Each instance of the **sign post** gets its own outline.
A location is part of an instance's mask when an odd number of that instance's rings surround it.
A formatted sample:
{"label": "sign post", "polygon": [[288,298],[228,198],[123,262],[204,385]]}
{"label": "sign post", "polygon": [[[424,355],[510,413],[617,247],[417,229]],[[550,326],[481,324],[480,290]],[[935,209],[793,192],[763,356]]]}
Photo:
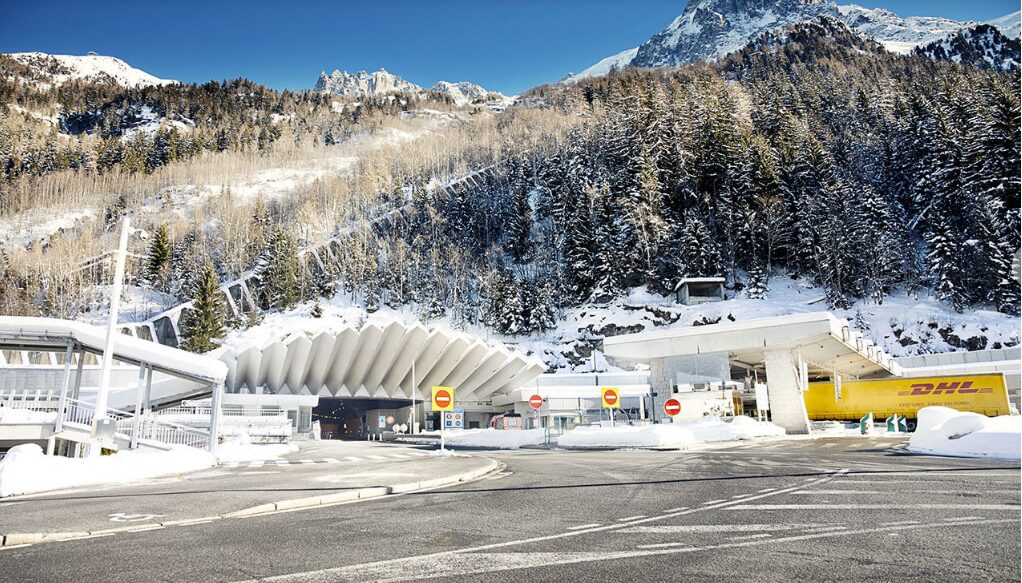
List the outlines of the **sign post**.
{"label": "sign post", "polygon": [[601,390],[601,399],[604,408],[608,409],[612,428],[614,425],[614,410],[620,408],[620,399],[618,387],[603,387]]}
{"label": "sign post", "polygon": [[534,424],[537,426],[533,428],[539,428],[540,416],[540,410],[543,405],[543,400],[542,396],[538,394],[533,394],[529,399],[529,406],[533,409],[534,413]]}
{"label": "sign post", "polygon": [[[454,389],[451,387],[434,386],[432,389],[432,411],[447,412],[454,411],[455,396]],[[443,415],[441,415],[441,451],[445,451],[445,420]]]}

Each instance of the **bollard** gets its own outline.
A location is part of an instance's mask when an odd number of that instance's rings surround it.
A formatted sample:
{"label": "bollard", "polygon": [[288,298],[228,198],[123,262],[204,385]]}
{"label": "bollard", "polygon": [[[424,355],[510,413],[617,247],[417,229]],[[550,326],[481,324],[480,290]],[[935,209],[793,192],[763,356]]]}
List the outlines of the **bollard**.
{"label": "bollard", "polygon": [[874,417],[872,412],[868,413],[860,419],[860,430],[863,435],[869,434],[873,430],[874,426]]}
{"label": "bollard", "polygon": [[899,418],[897,414],[894,414],[886,419],[886,428],[889,433],[899,433]]}

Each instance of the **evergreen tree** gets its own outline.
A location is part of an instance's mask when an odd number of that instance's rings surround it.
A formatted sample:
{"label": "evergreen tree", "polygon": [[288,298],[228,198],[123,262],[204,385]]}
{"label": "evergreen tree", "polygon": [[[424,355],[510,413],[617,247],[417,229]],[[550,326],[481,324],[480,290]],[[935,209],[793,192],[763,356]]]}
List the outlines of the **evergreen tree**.
{"label": "evergreen tree", "polygon": [[191,310],[187,311],[181,321],[182,348],[191,352],[204,353],[215,349],[220,345],[215,341],[224,336],[224,301],[215,269],[210,261],[206,261],[193,290],[194,299]]}
{"label": "evergreen tree", "polygon": [[279,225],[274,228],[265,250],[260,257],[255,270],[257,285],[257,291],[265,308],[284,310],[294,307],[301,298],[301,287],[304,274],[297,255],[297,247],[293,236]]}
{"label": "evergreen tree", "polygon": [[148,283],[158,290],[164,292],[168,292],[170,287],[171,273],[171,262],[173,251],[166,224],[161,224],[154,233],[150,243],[145,262],[145,276]]}

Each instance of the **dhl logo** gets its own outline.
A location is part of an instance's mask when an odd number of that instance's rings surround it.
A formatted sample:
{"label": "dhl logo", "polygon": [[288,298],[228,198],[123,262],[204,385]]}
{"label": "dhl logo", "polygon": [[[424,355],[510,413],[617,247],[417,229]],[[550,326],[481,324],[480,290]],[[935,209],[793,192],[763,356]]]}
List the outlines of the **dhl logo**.
{"label": "dhl logo", "polygon": [[946,394],[953,394],[992,393],[993,389],[988,387],[980,388],[973,388],[973,381],[966,381],[964,382],[953,382],[949,383],[943,382],[936,385],[929,383],[920,383],[911,385],[911,391],[899,391],[898,396],[924,396]]}

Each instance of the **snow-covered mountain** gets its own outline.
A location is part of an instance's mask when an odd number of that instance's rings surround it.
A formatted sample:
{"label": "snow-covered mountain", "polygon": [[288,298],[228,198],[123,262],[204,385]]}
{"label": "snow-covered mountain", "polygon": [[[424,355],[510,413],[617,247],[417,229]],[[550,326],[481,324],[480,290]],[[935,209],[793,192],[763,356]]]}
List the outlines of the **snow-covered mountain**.
{"label": "snow-covered mountain", "polygon": [[465,105],[478,102],[493,101],[502,101],[506,99],[504,95],[498,92],[491,92],[480,86],[469,82],[461,82],[453,83],[445,81],[439,81],[430,88],[431,91],[447,94],[459,105]]}
{"label": "snow-covered mountain", "polygon": [[116,57],[93,55],[78,56],[72,55],[54,55],[38,52],[26,52],[5,55],[32,69],[32,79],[25,81],[52,86],[59,86],[74,79],[100,83],[109,83],[129,87],[137,87],[177,83],[173,80],[161,79],[143,71],[132,67]]}
{"label": "snow-covered mountain", "polygon": [[985,23],[993,26],[999,29],[1002,34],[1011,39],[1019,39],[1022,34],[1022,11],[1017,11],[1011,14],[985,22]]}
{"label": "snow-covered mountain", "polygon": [[1020,65],[1020,41],[1006,36],[995,27],[988,24],[980,24],[970,28],[963,29],[937,41],[915,49],[914,54],[925,56],[934,60],[949,61],[962,64],[967,64],[983,68],[990,68],[1004,71],[1017,70]]}
{"label": "snow-covered mountain", "polygon": [[[413,93],[423,93],[424,88],[381,69],[371,74],[363,71],[354,74],[335,70],[330,76],[322,71],[315,87],[315,91],[345,96],[379,96],[402,92]],[[468,82],[456,82],[438,81],[428,91],[446,94],[452,98],[457,105],[466,105],[481,101],[487,102],[504,103],[509,99],[500,93],[489,91],[479,85]]]}
{"label": "snow-covered mountain", "polygon": [[[856,5],[839,5],[830,0],[690,0],[682,13],[663,30],[638,47],[604,59],[580,73],[567,76],[568,81],[605,74],[613,67],[653,67],[676,66],[700,60],[714,60],[738,50],[761,35],[791,24],[813,21],[824,15],[844,21],[854,32],[879,42],[889,51],[905,54],[911,53],[915,48],[945,39],[961,30],[979,24],[936,17],[901,17],[887,10],[866,8]],[[1005,36],[1018,38],[1019,12],[994,20],[990,24],[1006,30]]]}
{"label": "snow-covered mountain", "polygon": [[315,87],[315,91],[345,96],[378,96],[401,92],[413,92],[422,91],[421,87],[392,74],[381,68],[380,70],[370,74],[365,71],[360,71],[354,74],[348,72],[335,70],[331,75],[327,75],[325,71],[321,73]]}

